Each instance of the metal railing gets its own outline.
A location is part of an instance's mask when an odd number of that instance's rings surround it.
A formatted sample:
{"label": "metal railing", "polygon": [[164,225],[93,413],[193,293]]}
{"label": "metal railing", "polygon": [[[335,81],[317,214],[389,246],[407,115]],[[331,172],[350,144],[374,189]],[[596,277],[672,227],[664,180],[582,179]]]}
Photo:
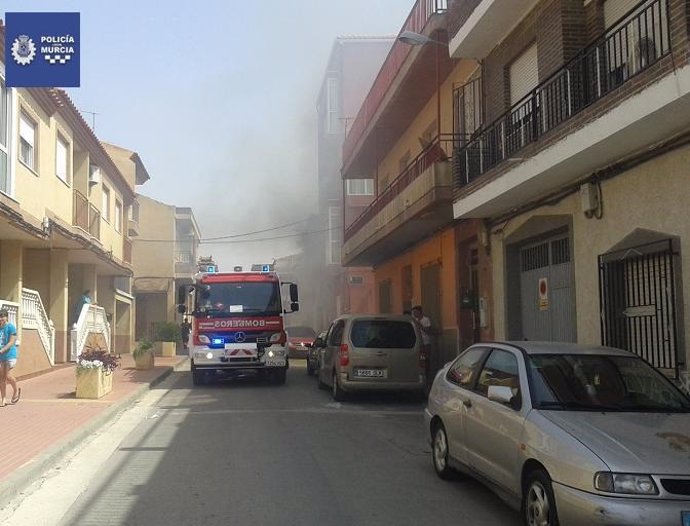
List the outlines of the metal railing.
{"label": "metal railing", "polygon": [[346,242],[349,239],[366,224],[371,220],[407,188],[410,184],[435,163],[451,160],[446,152],[451,152],[458,144],[459,138],[458,134],[442,134],[433,139],[431,143],[422,150],[391,183],[388,187],[382,190],[363,212],[346,228],[344,236]]}
{"label": "metal railing", "polygon": [[471,140],[454,153],[453,171],[457,187],[462,187],[512,156],[520,150],[617,88],[658,61],[670,52],[670,41],[668,11],[668,0],[644,0],[629,12],[604,34],[540,84],[493,123],[479,130]]}
{"label": "metal railing", "polygon": [[18,322],[19,304],[15,302],[6,301],[4,300],[0,300],[0,309],[4,309],[8,311],[8,321],[17,327],[18,326]]}
{"label": "metal railing", "polygon": [[[358,112],[346,137],[343,146],[343,158],[346,164],[352,154],[357,143],[363,134],[396,77],[406,59],[412,51],[412,46],[396,40],[393,44],[387,56]],[[448,6],[448,0],[417,0],[401,29],[400,33],[407,31],[422,33],[431,17],[436,14],[446,13]]]}
{"label": "metal railing", "polygon": [[104,337],[107,350],[110,351],[111,347],[110,339],[111,331],[110,325],[104,308],[91,304],[84,304],[77,322],[73,327],[71,331],[71,360],[76,361],[79,355],[83,352],[89,335],[93,333],[100,334]]}
{"label": "metal railing", "polygon": [[22,291],[22,310],[21,314],[22,320],[22,327],[26,329],[33,329],[37,331],[45,352],[51,364],[54,365],[55,361],[55,331],[53,323],[49,318],[46,312],[39,293],[34,290],[24,288]]}
{"label": "metal railing", "polygon": [[73,191],[73,219],[72,224],[81,228],[92,236],[98,239],[100,238],[100,219],[101,215],[98,209],[88,201],[87,197],[79,191],[75,189]]}

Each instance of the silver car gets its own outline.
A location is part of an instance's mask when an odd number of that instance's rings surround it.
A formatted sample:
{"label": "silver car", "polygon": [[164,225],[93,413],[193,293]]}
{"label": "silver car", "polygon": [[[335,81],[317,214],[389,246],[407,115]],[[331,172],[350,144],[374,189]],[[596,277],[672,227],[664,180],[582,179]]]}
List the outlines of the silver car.
{"label": "silver car", "polygon": [[516,509],[521,509],[527,525],[623,525],[690,526],[690,399],[648,363],[630,352],[609,348],[556,343],[518,342],[508,343],[475,344],[439,371],[430,390],[425,419],[431,442],[433,466],[440,478],[447,478],[454,468],[481,480]]}
{"label": "silver car", "polygon": [[326,337],[326,345],[320,351],[317,375],[320,388],[331,388],[334,399],[341,402],[349,392],[367,390],[400,390],[413,391],[424,397],[426,384],[425,366],[420,333],[410,316],[402,315],[346,315],[338,318],[331,324]]}

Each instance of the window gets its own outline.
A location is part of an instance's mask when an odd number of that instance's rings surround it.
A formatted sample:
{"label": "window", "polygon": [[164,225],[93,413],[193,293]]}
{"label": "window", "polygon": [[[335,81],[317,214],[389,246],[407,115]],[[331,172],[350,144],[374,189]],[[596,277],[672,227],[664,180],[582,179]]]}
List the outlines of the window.
{"label": "window", "polygon": [[23,113],[21,113],[19,121],[19,136],[20,140],[19,157],[20,161],[32,170],[36,171],[36,123],[30,119]]}
{"label": "window", "polygon": [[414,347],[417,340],[413,326],[410,322],[386,320],[358,320],[353,323],[350,334],[350,338],[354,347],[362,348],[395,349],[410,349]]}
{"label": "window", "polygon": [[341,207],[331,206],[329,209],[329,218],[328,225],[329,229],[328,234],[329,241],[327,249],[327,264],[340,264],[341,260],[341,222],[342,224]]}
{"label": "window", "polygon": [[69,163],[68,162],[69,144],[62,136],[58,134],[56,144],[56,173],[57,177],[66,183],[70,185]]}
{"label": "window", "polygon": [[10,191],[9,184],[9,139],[11,135],[9,129],[9,124],[11,121],[9,114],[10,106],[10,101],[9,92],[5,85],[4,79],[0,76],[0,191],[7,193]]}
{"label": "window", "polygon": [[109,222],[110,220],[110,191],[104,184],[102,192],[102,211],[101,211],[103,219]]}
{"label": "window", "polygon": [[347,179],[347,195],[365,195],[372,196],[374,192],[374,183],[373,179]]}
{"label": "window", "polygon": [[480,365],[486,353],[486,349],[482,348],[473,348],[462,354],[450,368],[447,374],[447,379],[451,382],[463,387],[471,388],[475,380]]}
{"label": "window", "polygon": [[327,78],[327,97],[326,128],[328,134],[335,134],[340,133],[339,108],[338,79],[334,78]]}
{"label": "window", "polygon": [[334,324],[329,332],[328,337],[327,346],[341,346],[344,329],[344,321],[339,321]]}
{"label": "window", "polygon": [[518,395],[520,386],[518,370],[518,363],[516,358],[512,353],[502,350],[493,350],[481,371],[478,382],[476,387],[476,391],[488,397],[488,390],[489,386],[503,386],[510,387],[514,396]]}
{"label": "window", "polygon": [[123,210],[122,203],[117,200],[116,199],[115,204],[114,229],[118,232],[122,232],[122,226]]}

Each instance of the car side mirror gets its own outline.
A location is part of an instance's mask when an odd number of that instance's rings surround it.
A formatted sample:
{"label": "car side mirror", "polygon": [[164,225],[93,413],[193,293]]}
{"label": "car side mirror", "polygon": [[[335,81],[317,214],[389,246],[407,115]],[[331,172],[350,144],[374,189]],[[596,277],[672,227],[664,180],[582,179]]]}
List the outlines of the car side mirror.
{"label": "car side mirror", "polygon": [[511,388],[506,386],[495,386],[493,385],[488,387],[488,395],[489,400],[505,404],[510,404],[513,397],[513,393]]}

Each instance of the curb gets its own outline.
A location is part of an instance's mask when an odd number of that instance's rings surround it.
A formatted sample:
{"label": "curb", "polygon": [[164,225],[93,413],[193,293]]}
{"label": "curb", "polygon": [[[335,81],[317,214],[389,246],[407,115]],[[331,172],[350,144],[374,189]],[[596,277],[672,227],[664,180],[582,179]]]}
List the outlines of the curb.
{"label": "curb", "polygon": [[12,474],[2,481],[0,489],[0,510],[4,508],[20,495],[45,472],[54,467],[64,458],[66,454],[89,436],[114,419],[121,413],[135,404],[135,402],[153,387],[159,384],[175,371],[179,370],[189,360],[186,358],[177,364],[168,367],[160,375],[127,396],[87,422],[57,443],[23,466],[19,468]]}

